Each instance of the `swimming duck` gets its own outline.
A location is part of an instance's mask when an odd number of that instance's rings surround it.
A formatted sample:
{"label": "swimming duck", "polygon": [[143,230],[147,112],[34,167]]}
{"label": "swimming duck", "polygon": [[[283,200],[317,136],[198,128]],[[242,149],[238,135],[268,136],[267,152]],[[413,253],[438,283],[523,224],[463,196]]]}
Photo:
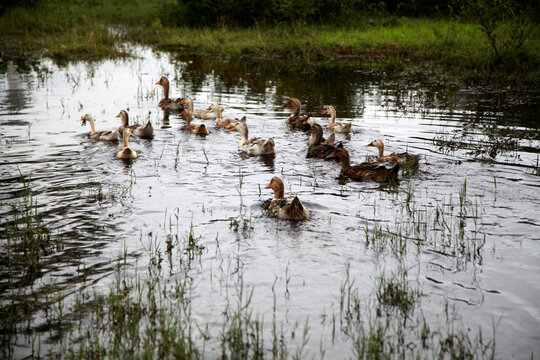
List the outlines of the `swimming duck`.
{"label": "swimming duck", "polygon": [[143,126],[140,124],[129,125],[129,116],[126,110],[121,110],[117,117],[121,118],[122,125],[118,127],[118,132],[122,133],[125,128],[131,129],[134,136],[144,139],[154,139],[154,130],[152,125],[149,120],[145,126]]}
{"label": "swimming duck", "polygon": [[352,123],[343,124],[335,121],[336,117],[336,111],[334,107],[333,106],[329,106],[324,110],[323,114],[327,114],[330,113],[331,117],[331,121],[327,126],[328,129],[332,130],[336,133],[344,133],[346,134],[351,132]]}
{"label": "swimming duck", "polygon": [[227,127],[237,120],[231,119],[232,118],[227,118],[223,119],[222,116],[222,111],[223,111],[220,107],[218,103],[214,103],[206,110],[213,110],[213,111],[216,115],[216,120],[215,122],[217,127]]}
{"label": "swimming duck", "polygon": [[348,151],[340,144],[335,149],[332,154],[328,155],[327,158],[338,158],[341,162],[341,175],[345,176],[353,180],[361,181],[370,180],[381,182],[386,182],[390,180],[396,181],[398,173],[400,167],[399,163],[390,161],[382,162],[366,162],[356,165],[350,165],[350,159]]}
{"label": "swimming duck", "polygon": [[419,161],[420,156],[407,153],[408,152],[400,153],[393,153],[389,155],[384,155],[384,144],[381,139],[377,139],[365,146],[370,147],[378,147],[378,161],[391,161],[399,163],[401,165],[406,165],[414,167],[418,167]]}
{"label": "swimming duck", "polygon": [[322,136],[323,132],[322,127],[318,124],[314,123],[311,127],[311,134],[310,138],[308,142],[308,147],[307,158],[316,158],[325,159],[329,155],[335,150],[335,146],[330,143],[325,143],[322,141],[323,137]]}
{"label": "swimming duck", "polygon": [[270,182],[264,189],[272,189],[274,192],[274,197],[268,206],[268,210],[273,213],[275,217],[282,219],[295,221],[308,220],[310,216],[310,212],[301,202],[298,197],[290,198],[284,198],[284,185],[282,181],[279,177],[273,177]]}
{"label": "swimming duck", "polygon": [[306,131],[310,130],[311,124],[304,122],[311,117],[311,114],[303,115],[300,114],[301,109],[301,105],[300,101],[296,98],[290,97],[284,106],[283,104],[282,108],[288,107],[292,108],[292,115],[288,118],[287,123],[291,125],[294,128]]}
{"label": "swimming duck", "polygon": [[[322,136],[322,132],[321,134],[321,144],[324,144],[333,145],[335,141],[335,134],[333,131],[332,133],[327,140]],[[313,130],[313,125],[317,125],[315,118],[311,116],[303,123],[307,123],[312,127],[311,130]],[[316,137],[313,132],[309,131],[311,135],[309,140],[308,141],[308,146],[313,144],[314,140],[315,141]],[[322,131],[322,127],[321,130]]]}
{"label": "swimming duck", "polygon": [[120,159],[135,159],[138,157],[138,153],[133,149],[129,146],[128,140],[129,136],[134,136],[132,130],[126,127],[123,131],[123,147],[118,149],[116,152],[116,157]]}
{"label": "swimming duck", "polygon": [[191,110],[187,109],[185,109],[179,114],[185,116],[187,124],[182,128],[183,130],[191,132],[191,133],[196,135],[205,136],[209,134],[208,130],[204,124],[194,125],[191,124],[192,118],[192,114]]}
{"label": "swimming duck", "polygon": [[89,134],[89,138],[95,139],[111,141],[118,141],[119,137],[118,130],[114,131],[96,131],[95,129],[94,116],[89,113],[81,117],[82,126],[86,125],[87,120],[90,124],[91,130]]}
{"label": "swimming duck", "polygon": [[239,144],[239,150],[248,154],[249,155],[268,155],[275,154],[275,148],[274,150],[275,143],[273,138],[263,139],[265,138],[254,138],[248,139],[248,128],[246,122],[246,116],[239,120],[228,126],[230,131],[236,131],[240,133],[241,137]]}
{"label": "swimming duck", "polygon": [[179,98],[173,99],[169,98],[169,92],[170,84],[168,79],[164,76],[162,76],[159,81],[154,84],[157,85],[161,85],[163,89],[163,98],[159,101],[158,106],[165,110],[181,111],[184,108],[182,104],[183,98]]}
{"label": "swimming duck", "polygon": [[[194,110],[193,100],[190,98],[185,98],[183,102],[180,104],[185,104],[186,107],[191,110],[193,118],[194,117],[199,118],[207,120],[215,119],[217,118],[217,114],[212,104],[209,108],[200,110]],[[222,115],[224,109],[220,107],[220,115]]]}

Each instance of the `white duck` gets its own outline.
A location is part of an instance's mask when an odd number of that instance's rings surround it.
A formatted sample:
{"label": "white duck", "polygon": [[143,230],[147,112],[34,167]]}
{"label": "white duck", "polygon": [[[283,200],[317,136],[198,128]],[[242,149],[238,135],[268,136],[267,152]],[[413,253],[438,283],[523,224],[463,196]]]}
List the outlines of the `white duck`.
{"label": "white duck", "polygon": [[240,133],[241,137],[239,144],[239,150],[248,154],[249,155],[266,155],[275,154],[275,148],[274,150],[275,143],[273,138],[263,139],[265,138],[248,138],[248,128],[246,122],[246,117],[244,116],[243,118],[228,126],[230,131],[236,131]]}
{"label": "white duck", "polygon": [[334,107],[333,106],[329,106],[324,110],[323,114],[327,114],[330,113],[331,117],[331,122],[327,125],[327,129],[333,130],[336,133],[342,133],[346,134],[351,132],[351,128],[352,124],[351,123],[343,124],[335,121],[336,117],[336,111]]}
{"label": "white duck", "polygon": [[135,159],[138,157],[138,153],[133,149],[130,146],[129,148],[129,144],[128,140],[129,136],[134,136],[131,129],[127,128],[126,127],[123,131],[123,147],[116,150],[116,157],[120,159]]}
{"label": "white duck", "polygon": [[154,130],[152,125],[149,120],[145,126],[143,126],[140,124],[129,125],[129,116],[126,110],[121,110],[117,117],[121,118],[122,122],[122,126],[119,126],[118,131],[123,133],[124,128],[128,128],[132,130],[134,136],[144,139],[154,139]]}
{"label": "white duck", "polygon": [[80,125],[82,126],[86,125],[87,120],[90,124],[91,130],[89,134],[89,138],[95,139],[113,141],[118,141],[119,137],[118,130],[114,131],[96,131],[95,129],[94,116],[89,113],[81,117],[82,124]]}

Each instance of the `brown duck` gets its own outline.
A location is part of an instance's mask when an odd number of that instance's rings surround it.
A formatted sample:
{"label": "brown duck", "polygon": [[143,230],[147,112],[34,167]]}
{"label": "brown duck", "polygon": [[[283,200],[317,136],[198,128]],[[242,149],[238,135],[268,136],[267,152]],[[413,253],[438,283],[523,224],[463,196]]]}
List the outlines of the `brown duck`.
{"label": "brown duck", "polygon": [[265,188],[274,190],[274,196],[267,209],[274,214],[274,216],[281,219],[297,221],[308,220],[310,216],[310,212],[301,202],[298,197],[290,198],[284,198],[284,185],[282,181],[279,177],[273,177],[270,182]]}
{"label": "brown duck", "polygon": [[306,131],[310,130],[311,126],[308,122],[307,124],[306,121],[312,115],[308,114],[300,114],[301,109],[301,105],[300,101],[296,98],[290,97],[284,106],[283,104],[282,108],[288,107],[292,108],[292,113],[286,122],[294,128]]}
{"label": "brown duck", "polygon": [[196,135],[205,136],[209,134],[208,130],[204,124],[195,125],[191,124],[192,118],[192,114],[191,110],[187,109],[185,109],[179,114],[184,116],[186,120],[187,123],[182,129]]}
{"label": "brown duck", "polygon": [[366,162],[355,165],[350,165],[350,158],[348,152],[340,143],[333,152],[326,158],[338,158],[341,162],[341,175],[345,176],[353,180],[362,181],[371,180],[381,182],[396,181],[400,167],[398,163],[390,161],[382,162]]}
{"label": "brown duck", "polygon": [[315,123],[311,125],[311,134],[310,138],[308,142],[308,147],[307,158],[315,158],[324,159],[334,151],[336,147],[333,143],[333,138],[331,139],[331,143],[328,143],[328,139],[326,142],[323,142],[323,131],[321,126]]}
{"label": "brown duck", "polygon": [[378,150],[378,161],[391,161],[399,163],[401,165],[406,165],[411,166],[417,168],[419,165],[419,160],[420,156],[407,153],[408,152],[398,153],[393,153],[388,155],[384,155],[384,143],[380,138],[371,142],[371,143],[365,146],[370,147],[376,147]]}
{"label": "brown duck", "polygon": [[168,79],[164,76],[162,76],[159,81],[154,84],[157,85],[161,85],[163,89],[163,98],[159,101],[158,106],[164,110],[180,111],[184,109],[182,102],[185,99],[179,98],[173,99],[169,98],[169,92],[170,84]]}
{"label": "brown duck", "polygon": [[152,125],[149,120],[145,126],[139,124],[129,125],[129,116],[126,110],[121,110],[119,114],[115,117],[121,118],[122,125],[118,127],[118,132],[122,133],[125,128],[131,129],[134,136],[144,139],[154,139],[154,130]]}

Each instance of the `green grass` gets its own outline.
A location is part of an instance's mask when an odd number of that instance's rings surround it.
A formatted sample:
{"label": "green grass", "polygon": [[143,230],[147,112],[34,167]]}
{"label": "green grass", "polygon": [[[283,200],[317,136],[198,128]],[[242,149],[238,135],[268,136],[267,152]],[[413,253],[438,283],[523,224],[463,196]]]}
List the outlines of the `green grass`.
{"label": "green grass", "polygon": [[[60,60],[84,59],[89,60],[130,55],[121,45],[127,42],[136,42],[162,49],[230,57],[246,56],[281,59],[285,62],[305,62],[316,64],[332,61],[351,62],[385,71],[395,71],[425,69],[427,65],[434,65],[464,78],[496,80],[529,84],[535,84],[540,76],[540,31],[537,27],[530,38],[525,41],[520,51],[507,53],[504,57],[496,56],[488,40],[479,25],[451,19],[404,18],[378,16],[372,19],[365,17],[354,27],[338,28],[334,26],[306,25],[255,26],[250,28],[240,28],[223,25],[207,28],[171,27],[162,25],[159,5],[141,1],[102,0],[88,3],[80,1],[61,2],[57,0],[41,0],[33,8],[10,8],[0,18],[0,50],[5,58],[36,57],[45,56]],[[500,26],[501,34],[509,33],[511,26]]]}

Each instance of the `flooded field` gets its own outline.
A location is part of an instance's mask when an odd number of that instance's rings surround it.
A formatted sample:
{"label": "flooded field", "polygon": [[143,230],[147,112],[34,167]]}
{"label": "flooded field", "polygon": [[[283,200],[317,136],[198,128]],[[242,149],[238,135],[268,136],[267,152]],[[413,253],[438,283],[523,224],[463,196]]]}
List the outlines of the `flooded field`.
{"label": "flooded field", "polygon": [[[340,67],[281,66],[267,61],[251,63],[172,55],[137,48],[137,59],[58,65],[45,61],[36,67],[22,68],[10,63],[0,77],[1,98],[0,119],[0,282],[2,358],[20,358],[52,355],[75,358],[134,357],[146,352],[154,357],[219,358],[372,358],[381,353],[391,357],[525,358],[540,354],[540,122],[540,92],[518,95],[458,86],[422,73],[393,77]],[[306,157],[308,135],[287,127],[290,110],[282,108],[289,96],[297,97],[325,130],[330,118],[322,113],[327,105],[336,107],[338,122],[352,122],[353,134],[336,136],[349,151],[353,165],[377,154],[365,145],[380,137],[386,143],[386,152],[407,151],[421,156],[419,171],[401,170],[399,183],[338,182],[339,164]],[[205,123],[211,134],[202,138],[181,130],[185,121],[175,114],[167,115],[157,106],[163,90],[155,84],[163,74],[171,80],[171,97],[190,96],[199,110],[217,101],[225,110],[224,117],[246,118],[251,136],[274,137],[276,154],[273,158],[247,157],[238,152],[239,134],[215,127],[212,120],[194,119],[193,123]],[[114,130],[121,124],[117,114],[126,109],[132,122],[153,122],[154,140],[131,139],[129,144],[141,155],[130,164],[115,158],[117,143],[88,139],[89,126],[81,127],[81,115],[93,113],[98,130]],[[274,175],[283,178],[286,195],[297,195],[311,211],[311,220],[297,223],[274,219],[261,205],[274,194],[265,187]]]}

